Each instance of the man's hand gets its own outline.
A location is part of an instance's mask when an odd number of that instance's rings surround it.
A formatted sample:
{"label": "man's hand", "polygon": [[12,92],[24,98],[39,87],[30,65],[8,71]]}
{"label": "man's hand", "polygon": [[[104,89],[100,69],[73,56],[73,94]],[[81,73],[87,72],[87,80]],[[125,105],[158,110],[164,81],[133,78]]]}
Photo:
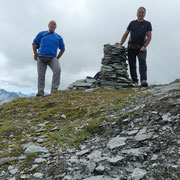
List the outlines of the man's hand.
{"label": "man's hand", "polygon": [[57,57],[58,61],[60,58],[59,54]]}
{"label": "man's hand", "polygon": [[36,62],[38,57],[37,54],[34,54],[34,59]]}
{"label": "man's hand", "polygon": [[145,52],[146,51],[146,47],[144,46],[142,46],[140,50],[141,51]]}
{"label": "man's hand", "polygon": [[34,55],[34,59],[36,62],[38,57],[37,50],[37,45],[35,44],[32,45]]}
{"label": "man's hand", "polygon": [[60,50],[59,54],[57,56],[58,61],[59,60],[63,54],[64,52],[64,50]]}
{"label": "man's hand", "polygon": [[115,45],[120,45],[120,43],[115,43]]}

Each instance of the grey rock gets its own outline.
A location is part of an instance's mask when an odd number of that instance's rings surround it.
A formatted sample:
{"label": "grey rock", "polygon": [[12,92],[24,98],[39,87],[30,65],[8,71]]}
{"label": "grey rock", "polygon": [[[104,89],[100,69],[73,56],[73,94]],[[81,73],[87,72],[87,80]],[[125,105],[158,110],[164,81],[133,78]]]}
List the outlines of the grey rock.
{"label": "grey rock", "polygon": [[34,162],[39,164],[40,163],[46,162],[46,159],[42,158],[36,158],[34,161]]}
{"label": "grey rock", "polygon": [[135,168],[131,176],[134,180],[138,180],[142,179],[146,176],[147,172],[144,170],[139,168]]}
{"label": "grey rock", "polygon": [[48,153],[48,150],[44,147],[38,146],[34,144],[33,144],[29,146],[28,146],[26,150],[25,151],[26,155],[28,153],[35,153],[33,152],[42,153]]}
{"label": "grey rock", "polygon": [[85,144],[84,146],[83,144],[81,147],[81,150],[85,150],[86,148]]}
{"label": "grey rock", "polygon": [[12,166],[8,166],[8,170],[10,171],[11,170],[15,168]]}
{"label": "grey rock", "polygon": [[72,156],[69,160],[69,162],[74,163],[79,163],[78,157],[76,156]]}
{"label": "grey rock", "polygon": [[124,132],[126,133],[130,136],[131,136],[137,133],[139,131],[137,130],[133,130],[132,131],[128,131]]}
{"label": "grey rock", "polygon": [[95,81],[96,83],[96,80],[92,78],[88,77],[86,79],[78,80],[68,86],[68,89],[80,89],[87,88],[91,88],[92,85]]}
{"label": "grey rock", "polygon": [[32,171],[36,169],[36,168],[40,166],[36,164],[35,164],[31,167],[30,171]]}
{"label": "grey rock", "polygon": [[34,172],[33,177],[34,177],[39,179],[43,177],[43,174],[41,173],[37,173],[39,172],[35,173]]}
{"label": "grey rock", "polygon": [[120,163],[118,162],[120,162],[124,159],[126,158],[121,156],[115,156],[117,157],[110,158],[109,161],[111,164],[116,165]]}
{"label": "grey rock", "polygon": [[82,156],[88,153],[90,150],[83,150],[81,151],[76,153],[77,156]]}
{"label": "grey rock", "polygon": [[14,175],[15,174],[18,172],[18,169],[16,168],[12,169],[9,171],[9,172]]}
{"label": "grey rock", "polygon": [[56,131],[60,128],[57,126],[53,128],[52,127],[51,131]]}
{"label": "grey rock", "polygon": [[2,171],[0,175],[0,178],[4,176],[6,173],[5,171]]}
{"label": "grey rock", "polygon": [[176,90],[180,89],[180,83],[171,83],[173,84],[164,85],[152,88],[153,89],[144,90],[151,93],[153,93],[153,95],[160,96],[166,94],[167,95],[170,91],[175,90]]}
{"label": "grey rock", "polygon": [[47,124],[45,123],[41,123],[37,124],[37,126],[43,127]]}
{"label": "grey rock", "polygon": [[153,167],[155,167],[159,165],[157,163],[153,163],[152,166]]}
{"label": "grey rock", "polygon": [[133,138],[137,141],[144,141],[152,138],[154,136],[151,134],[138,134]]}
{"label": "grey rock", "polygon": [[96,163],[92,162],[94,161],[89,161],[87,167],[88,172],[92,173],[95,169],[96,167]]}
{"label": "grey rock", "polygon": [[18,160],[23,160],[27,157],[25,156],[22,156],[18,157]]}
{"label": "grey rock", "polygon": [[65,180],[72,180],[72,176],[68,175],[67,175],[62,179]]}
{"label": "grey rock", "polygon": [[100,173],[104,171],[105,169],[105,167],[100,164],[98,167],[97,166],[95,170]]}
{"label": "grey rock", "polygon": [[94,92],[98,89],[96,88],[92,88],[91,89],[87,89],[83,92],[85,93]]}
{"label": "grey rock", "polygon": [[17,160],[17,158],[15,157],[6,157],[8,158],[4,158],[0,159],[0,166],[9,162]]}
{"label": "grey rock", "polygon": [[77,173],[74,178],[76,180],[82,180],[84,175],[83,173]]}
{"label": "grey rock", "polygon": [[45,141],[41,138],[40,138],[38,139],[37,140],[38,143],[43,143]]}
{"label": "grey rock", "polygon": [[69,167],[67,170],[71,172],[75,171],[74,170],[74,169]]}
{"label": "grey rock", "polygon": [[140,148],[136,148],[132,149],[134,148],[131,149],[123,150],[122,153],[134,156],[136,157],[146,155],[148,151],[149,153],[150,149],[151,148],[146,147],[142,147]]}
{"label": "grey rock", "polygon": [[52,155],[49,153],[47,153],[41,156],[44,158],[48,158]]}
{"label": "grey rock", "polygon": [[85,180],[119,180],[119,177],[115,178],[113,178],[106,176],[103,175],[99,176],[92,176],[88,178],[83,179]]}
{"label": "grey rock", "polygon": [[61,177],[61,179],[66,176],[66,173],[61,174],[55,175],[54,179],[58,179],[59,178],[60,179]]}
{"label": "grey rock", "polygon": [[40,132],[39,133],[44,131],[46,130],[42,127],[38,129],[37,128],[36,132]]}
{"label": "grey rock", "polygon": [[157,160],[158,156],[159,155],[153,154],[152,158],[150,159],[153,161]]}
{"label": "grey rock", "polygon": [[102,155],[101,151],[97,150],[93,151],[90,155],[86,156],[90,159],[88,160],[96,161],[101,158],[101,153]]}
{"label": "grey rock", "polygon": [[21,179],[26,179],[24,180],[29,179],[30,179],[30,175],[27,175],[25,174],[20,176]]}
{"label": "grey rock", "polygon": [[108,142],[107,147],[111,149],[117,148],[126,144],[125,142],[127,139],[128,138],[118,136],[112,139]]}
{"label": "grey rock", "polygon": [[62,114],[61,117],[65,119],[66,119],[66,115],[64,114]]}
{"label": "grey rock", "polygon": [[171,115],[172,114],[168,113],[162,116],[163,121],[171,121],[172,120]]}

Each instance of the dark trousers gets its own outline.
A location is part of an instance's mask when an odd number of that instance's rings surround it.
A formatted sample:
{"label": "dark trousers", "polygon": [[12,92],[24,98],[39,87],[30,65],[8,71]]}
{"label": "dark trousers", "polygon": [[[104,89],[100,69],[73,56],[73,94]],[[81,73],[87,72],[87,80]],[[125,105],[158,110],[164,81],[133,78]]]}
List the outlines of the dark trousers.
{"label": "dark trousers", "polygon": [[138,80],[136,68],[136,57],[138,57],[139,65],[140,80],[142,81],[143,80],[147,80],[147,67],[146,63],[147,51],[132,50],[128,50],[128,59],[130,70],[130,74],[133,81],[133,82],[137,82],[138,84]]}

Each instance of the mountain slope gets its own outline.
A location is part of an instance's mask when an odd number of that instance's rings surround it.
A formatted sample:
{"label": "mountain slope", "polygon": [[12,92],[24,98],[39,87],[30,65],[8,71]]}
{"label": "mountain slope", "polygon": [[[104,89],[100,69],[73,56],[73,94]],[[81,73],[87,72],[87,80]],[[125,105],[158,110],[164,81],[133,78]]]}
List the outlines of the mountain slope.
{"label": "mountain slope", "polygon": [[[179,134],[180,104],[180,83],[175,83],[167,85],[145,88],[138,88],[118,90],[94,89],[94,92],[74,91],[59,91],[58,93],[39,98],[18,98],[7,104],[1,105],[0,110],[0,178],[8,178],[12,177],[32,179],[84,179],[88,180],[135,179],[180,179],[179,162],[180,138]],[[11,165],[6,163],[11,161]]]}
{"label": "mountain slope", "polygon": [[31,96],[20,93],[13,92],[9,92],[3,89],[0,89],[0,105],[4,104],[5,103],[9,102],[14,99],[20,97],[29,97]]}

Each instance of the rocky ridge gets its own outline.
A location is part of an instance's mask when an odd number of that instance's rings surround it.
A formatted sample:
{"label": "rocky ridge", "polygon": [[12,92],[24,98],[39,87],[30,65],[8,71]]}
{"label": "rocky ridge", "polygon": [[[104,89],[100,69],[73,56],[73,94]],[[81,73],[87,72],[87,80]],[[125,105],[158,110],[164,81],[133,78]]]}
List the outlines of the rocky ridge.
{"label": "rocky ridge", "polygon": [[[61,149],[57,146],[44,147],[42,142],[46,141],[46,136],[36,136],[36,142],[24,143],[24,154],[18,157],[4,158],[0,159],[1,170],[0,175],[0,179],[9,179],[13,180],[16,176],[20,179],[34,179],[78,180],[136,180],[140,179],[163,180],[180,179],[180,174],[179,170],[180,166],[180,138],[179,133],[180,121],[180,83],[171,83],[173,84],[146,88],[133,88],[134,94],[130,95],[134,99],[127,100],[125,106],[118,106],[110,113],[106,113],[105,120],[100,124],[95,132],[90,139],[84,140],[79,146],[72,148]],[[27,158],[28,153],[37,153],[34,157],[31,166],[23,171],[19,167],[23,160]],[[35,132],[41,132],[47,122],[38,123],[38,128],[35,129]],[[6,163],[10,161],[16,162],[11,164]],[[67,118],[64,113],[62,118]],[[92,94],[98,90],[95,88]],[[55,127],[53,131],[58,130]]]}
{"label": "rocky ridge", "polygon": [[34,96],[34,94],[28,95],[23,94],[19,92],[18,93],[16,92],[9,92],[3,89],[0,89],[0,105],[4,104],[5,103],[9,102],[14,99],[20,97],[29,97]]}

